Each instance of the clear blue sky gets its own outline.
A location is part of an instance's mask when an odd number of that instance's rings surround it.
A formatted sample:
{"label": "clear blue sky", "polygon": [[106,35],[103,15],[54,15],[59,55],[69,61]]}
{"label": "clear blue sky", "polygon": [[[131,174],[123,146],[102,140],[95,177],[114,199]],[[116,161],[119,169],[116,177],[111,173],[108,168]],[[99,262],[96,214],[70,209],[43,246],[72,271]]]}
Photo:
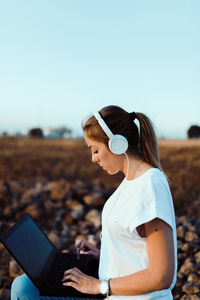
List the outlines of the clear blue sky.
{"label": "clear blue sky", "polygon": [[187,129],[193,124],[200,124],[200,0],[194,0],[59,0],[1,0],[0,6],[0,131],[6,130],[10,132],[25,131],[35,126],[48,127],[69,126],[77,132],[81,132],[81,120],[90,113],[110,104],[119,105],[129,111],[141,111],[151,117],[157,129],[158,136],[163,136],[167,138],[185,138]]}

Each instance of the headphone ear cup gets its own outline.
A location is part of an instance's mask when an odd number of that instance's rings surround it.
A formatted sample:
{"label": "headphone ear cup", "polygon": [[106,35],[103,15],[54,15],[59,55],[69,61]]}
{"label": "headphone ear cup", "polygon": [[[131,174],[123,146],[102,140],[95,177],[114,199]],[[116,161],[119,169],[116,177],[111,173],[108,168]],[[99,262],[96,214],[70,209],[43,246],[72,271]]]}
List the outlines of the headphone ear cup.
{"label": "headphone ear cup", "polygon": [[118,155],[122,154],[126,152],[128,148],[128,142],[126,138],[124,136],[120,135],[115,135],[110,139],[109,140],[109,148],[111,152]]}

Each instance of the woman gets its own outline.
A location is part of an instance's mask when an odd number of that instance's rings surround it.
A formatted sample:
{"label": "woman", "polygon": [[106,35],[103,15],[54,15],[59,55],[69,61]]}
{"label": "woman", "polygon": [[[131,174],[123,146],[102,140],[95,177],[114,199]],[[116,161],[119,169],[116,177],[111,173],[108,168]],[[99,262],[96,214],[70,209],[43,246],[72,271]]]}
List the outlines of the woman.
{"label": "woman", "polygon": [[[70,286],[81,292],[95,295],[102,293],[110,299],[162,299],[168,300],[173,299],[171,291],[175,284],[177,264],[176,228],[173,204],[167,180],[161,169],[156,138],[152,124],[148,117],[141,113],[129,113],[117,106],[109,106],[102,109],[87,120],[83,126],[85,140],[92,153],[92,162],[97,163],[111,175],[121,172],[126,176],[117,189],[105,203],[102,214],[102,234],[100,251],[86,241],[81,241],[77,247],[77,253],[91,254],[100,259],[99,266],[99,279],[94,278],[86,275],[76,268],[65,271],[63,279],[63,285]],[[33,299],[29,297],[16,297],[19,292],[23,280],[18,278],[13,282],[11,300]],[[135,118],[139,123],[139,129],[135,123]],[[28,286],[27,282],[23,286]],[[40,299],[38,295],[35,299]]]}

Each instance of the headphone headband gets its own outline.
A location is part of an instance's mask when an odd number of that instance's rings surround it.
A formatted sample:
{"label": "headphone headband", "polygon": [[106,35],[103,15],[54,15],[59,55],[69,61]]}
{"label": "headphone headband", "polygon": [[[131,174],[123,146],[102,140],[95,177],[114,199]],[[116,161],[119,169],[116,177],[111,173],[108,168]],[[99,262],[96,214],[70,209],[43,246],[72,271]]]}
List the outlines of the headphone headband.
{"label": "headphone headband", "polygon": [[109,138],[113,138],[113,136],[114,136],[112,132],[109,128],[105,122],[102,118],[99,112],[95,112],[94,115],[100,125],[106,134]]}

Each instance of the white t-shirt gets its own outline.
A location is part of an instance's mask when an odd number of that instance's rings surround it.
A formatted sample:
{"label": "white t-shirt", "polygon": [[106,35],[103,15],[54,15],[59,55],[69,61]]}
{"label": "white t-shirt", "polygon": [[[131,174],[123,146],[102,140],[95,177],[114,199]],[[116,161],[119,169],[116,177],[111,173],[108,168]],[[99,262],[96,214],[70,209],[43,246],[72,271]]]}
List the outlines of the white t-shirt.
{"label": "white t-shirt", "polygon": [[108,299],[132,299],[153,300],[157,299],[168,300],[173,299],[171,291],[174,286],[176,281],[177,259],[177,250],[176,227],[174,209],[171,194],[167,180],[163,172],[155,168],[151,168],[136,179],[130,181],[125,178],[116,190],[107,201],[104,206],[102,213],[102,234],[99,269],[99,278],[101,279],[121,277],[148,268],[148,259],[146,245],[146,238],[141,238],[137,232],[136,227],[156,218],[160,218],[170,225],[173,231],[174,246],[175,254],[175,268],[173,281],[169,289],[162,290],[135,296],[122,296],[112,295]]}

